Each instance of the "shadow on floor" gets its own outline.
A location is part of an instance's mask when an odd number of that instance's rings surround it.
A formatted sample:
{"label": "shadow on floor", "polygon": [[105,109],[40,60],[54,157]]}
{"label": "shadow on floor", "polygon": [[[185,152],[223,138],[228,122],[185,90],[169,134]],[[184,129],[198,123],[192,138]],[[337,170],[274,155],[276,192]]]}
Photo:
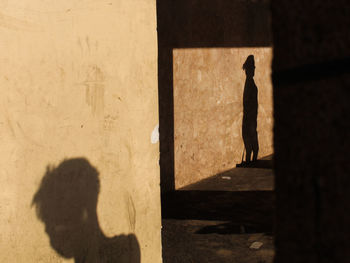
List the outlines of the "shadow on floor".
{"label": "shadow on floor", "polygon": [[213,225],[209,225],[202,228],[197,231],[196,230],[196,234],[218,234],[222,235],[243,234],[263,233],[267,234],[272,235],[272,230],[273,232],[272,226],[265,225],[250,225],[248,224],[240,225],[236,223],[232,222],[227,222],[229,223],[225,223]]}
{"label": "shadow on floor", "polygon": [[268,156],[267,156],[258,160],[254,161],[248,163],[243,161],[241,163],[237,164],[236,163],[236,167],[245,168],[254,168],[269,169],[273,169],[273,154]]}
{"label": "shadow on floor", "polygon": [[199,220],[229,221],[230,223],[213,227],[205,227],[199,232],[228,233],[241,233],[243,228],[243,232],[257,233],[260,232],[272,232],[273,228],[274,214],[274,191],[244,191],[240,192],[224,191],[173,191],[162,196],[162,215],[163,219]]}

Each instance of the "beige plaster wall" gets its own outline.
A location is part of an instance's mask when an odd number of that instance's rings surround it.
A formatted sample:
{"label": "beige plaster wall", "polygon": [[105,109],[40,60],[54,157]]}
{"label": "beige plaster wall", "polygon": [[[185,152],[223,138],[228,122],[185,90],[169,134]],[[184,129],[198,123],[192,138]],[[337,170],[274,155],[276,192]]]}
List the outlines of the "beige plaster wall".
{"label": "beige plaster wall", "polygon": [[272,48],[266,47],[264,48],[203,48],[177,49],[173,50],[174,80],[174,131],[175,165],[175,184],[177,188],[190,184],[207,177],[232,168],[241,161],[244,146],[242,136],[243,93],[246,76],[242,66],[249,55],[254,55],[256,68],[254,80],[258,89],[258,121],[259,157],[263,157],[273,152],[272,138],[273,116],[271,70]]}
{"label": "beige plaster wall", "polygon": [[0,1],[0,101],[0,262],[73,262],[73,259],[63,259],[51,248],[49,239],[31,204],[33,197],[39,186],[47,165],[58,165],[62,160],[78,157],[86,158],[99,172],[101,186],[97,209],[100,225],[106,236],[112,237],[116,235],[134,233],[140,246],[141,262],[161,263],[160,208],[157,126],[158,121],[156,11],[155,0],[95,0],[62,0],[58,1],[38,0]]}

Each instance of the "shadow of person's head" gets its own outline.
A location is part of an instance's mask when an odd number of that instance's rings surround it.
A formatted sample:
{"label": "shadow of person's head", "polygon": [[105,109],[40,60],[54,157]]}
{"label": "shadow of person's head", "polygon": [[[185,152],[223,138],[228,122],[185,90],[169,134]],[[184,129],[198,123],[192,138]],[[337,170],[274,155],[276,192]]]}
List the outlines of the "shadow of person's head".
{"label": "shadow of person's head", "polygon": [[139,262],[140,254],[138,242],[134,235],[123,235],[110,238],[105,237],[99,226],[97,214],[96,210],[100,185],[98,171],[84,158],[73,159],[65,160],[56,167],[48,167],[38,190],[35,194],[32,203],[35,206],[38,218],[45,224],[45,230],[49,237],[52,248],[61,256],[65,258],[74,258],[76,262],[110,262],[111,259],[119,258],[121,262]]}
{"label": "shadow of person's head", "polygon": [[245,70],[246,76],[249,77],[254,77],[255,73],[255,64],[254,57],[253,55],[249,55],[246,60],[244,64],[243,65],[243,70]]}
{"label": "shadow of person's head", "polygon": [[35,205],[38,217],[42,220],[45,225],[45,230],[50,238],[50,242],[53,248],[62,256],[68,258],[74,257],[77,253],[81,253],[87,238],[91,236],[98,226],[96,211],[97,202],[99,190],[99,180],[97,171],[86,159],[80,158],[63,161],[57,168],[48,167],[42,181],[39,189],[36,193],[33,199],[33,204]]}

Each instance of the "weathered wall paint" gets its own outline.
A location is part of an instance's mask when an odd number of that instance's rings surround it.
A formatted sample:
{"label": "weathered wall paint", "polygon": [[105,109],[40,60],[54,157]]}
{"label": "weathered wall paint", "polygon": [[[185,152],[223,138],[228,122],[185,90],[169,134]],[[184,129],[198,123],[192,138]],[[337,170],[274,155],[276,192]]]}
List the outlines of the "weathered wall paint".
{"label": "weathered wall paint", "polygon": [[232,168],[241,161],[244,146],[242,136],[243,93],[246,76],[242,66],[249,55],[255,55],[255,82],[258,89],[258,108],[257,129],[259,141],[259,158],[273,153],[272,137],[273,117],[271,70],[272,48],[265,48],[207,48],[175,49],[173,53],[174,66],[174,127],[175,161],[175,182],[176,188],[181,187]]}
{"label": "weathered wall paint", "polygon": [[47,165],[57,165],[65,159],[80,157],[87,159],[98,171],[101,186],[97,208],[99,223],[105,235],[111,237],[116,235],[134,233],[140,248],[141,262],[161,262],[159,175],[159,144],[151,144],[150,135],[158,122],[157,103],[157,64],[156,9],[154,0],[141,1],[133,0],[74,0],[44,1],[40,0],[6,1],[0,0],[0,29],[0,87],[1,91],[0,116],[0,201],[0,262],[72,262],[61,257],[50,247],[49,239],[31,204],[45,171]]}

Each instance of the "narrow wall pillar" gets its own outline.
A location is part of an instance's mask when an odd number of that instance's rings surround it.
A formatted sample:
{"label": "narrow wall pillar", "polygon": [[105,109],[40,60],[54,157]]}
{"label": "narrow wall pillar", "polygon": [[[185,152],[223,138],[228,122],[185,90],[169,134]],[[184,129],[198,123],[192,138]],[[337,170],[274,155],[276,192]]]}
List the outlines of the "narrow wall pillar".
{"label": "narrow wall pillar", "polygon": [[348,113],[349,109],[350,62],[349,57],[350,53],[349,22],[348,16],[350,7],[347,1],[280,1],[272,1],[272,20],[274,40],[274,57],[273,64],[275,128],[274,132],[276,187],[277,200],[276,259],[277,263],[304,262],[348,262],[350,255],[349,249],[350,243],[350,195],[350,165],[348,152],[350,145]]}

